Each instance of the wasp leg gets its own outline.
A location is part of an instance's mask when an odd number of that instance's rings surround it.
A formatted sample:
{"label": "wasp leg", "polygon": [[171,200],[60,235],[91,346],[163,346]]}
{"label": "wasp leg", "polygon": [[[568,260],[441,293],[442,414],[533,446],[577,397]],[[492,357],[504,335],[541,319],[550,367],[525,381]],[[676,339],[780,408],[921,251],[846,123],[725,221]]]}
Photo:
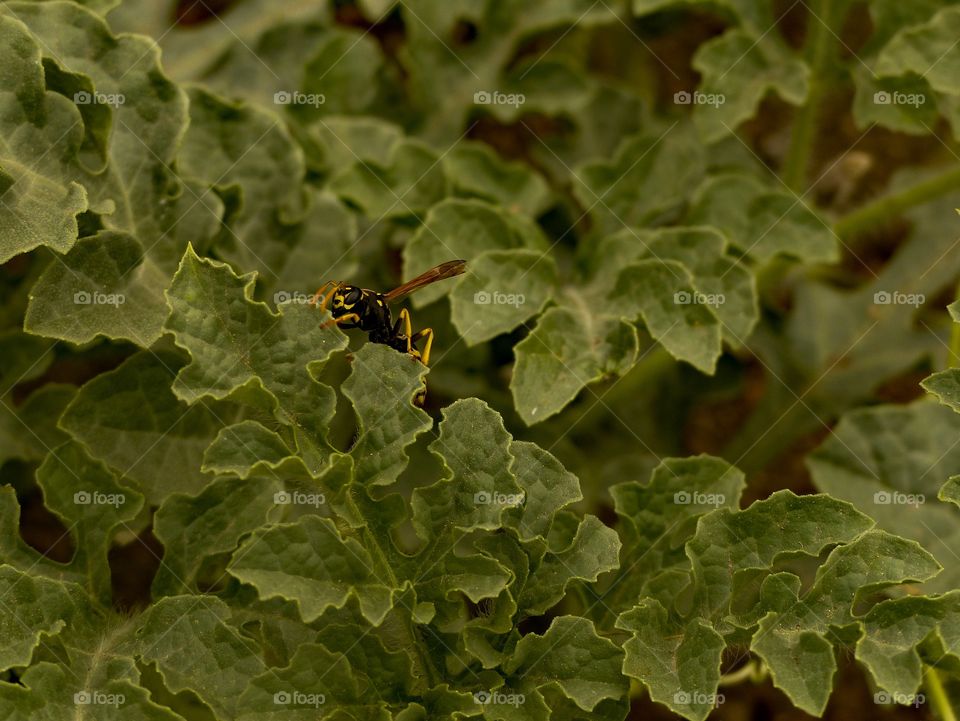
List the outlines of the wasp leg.
{"label": "wasp leg", "polygon": [[336,325],[339,327],[344,327],[344,324],[353,323],[353,326],[345,326],[348,327],[356,327],[360,317],[357,313],[350,313],[339,317],[330,319],[321,324],[321,328],[327,328],[332,325]]}
{"label": "wasp leg", "polygon": [[[433,333],[432,329],[425,329],[413,335],[410,314],[406,309],[402,309],[397,323],[397,327],[403,320],[405,329],[405,335],[407,346],[407,352],[425,365],[429,359],[430,350],[432,343]],[[426,395],[427,391],[425,383],[423,387],[417,391],[414,397],[413,402],[416,407],[422,408],[426,401]],[[416,347],[416,342],[423,338],[427,338],[425,350],[422,355]],[[394,335],[399,328],[395,327]]]}
{"label": "wasp leg", "polygon": [[393,331],[394,335],[396,335],[401,321],[404,325],[404,332],[406,340],[407,349],[407,353],[410,353],[414,350],[412,336],[412,325],[410,315],[407,309],[403,308],[399,313],[399,317]]}
{"label": "wasp leg", "polygon": [[425,328],[413,335],[410,339],[411,346],[421,339],[426,339],[424,349],[420,354],[420,358],[424,365],[428,365],[429,361],[430,353],[434,336],[434,331],[430,328]]}

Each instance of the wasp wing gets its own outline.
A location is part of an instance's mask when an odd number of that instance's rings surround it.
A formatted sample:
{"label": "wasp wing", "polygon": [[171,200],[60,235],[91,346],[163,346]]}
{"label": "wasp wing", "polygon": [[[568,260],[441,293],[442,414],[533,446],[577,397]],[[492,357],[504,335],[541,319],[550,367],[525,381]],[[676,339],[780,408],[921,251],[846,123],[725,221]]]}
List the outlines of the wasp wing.
{"label": "wasp wing", "polygon": [[389,302],[397,300],[411,293],[420,288],[441,280],[459,275],[465,272],[466,266],[466,260],[453,260],[438,265],[384,294],[384,298]]}

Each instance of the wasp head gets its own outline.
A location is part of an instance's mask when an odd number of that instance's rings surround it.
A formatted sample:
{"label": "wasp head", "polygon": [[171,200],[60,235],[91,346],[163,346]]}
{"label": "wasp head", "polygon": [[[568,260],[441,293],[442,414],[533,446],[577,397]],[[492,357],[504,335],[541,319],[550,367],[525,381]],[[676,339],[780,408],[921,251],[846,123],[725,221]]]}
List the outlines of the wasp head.
{"label": "wasp head", "polygon": [[363,297],[363,293],[362,289],[356,286],[344,284],[338,287],[334,293],[331,300],[331,313],[334,318],[339,317],[348,313],[354,313],[359,312],[357,305]]}

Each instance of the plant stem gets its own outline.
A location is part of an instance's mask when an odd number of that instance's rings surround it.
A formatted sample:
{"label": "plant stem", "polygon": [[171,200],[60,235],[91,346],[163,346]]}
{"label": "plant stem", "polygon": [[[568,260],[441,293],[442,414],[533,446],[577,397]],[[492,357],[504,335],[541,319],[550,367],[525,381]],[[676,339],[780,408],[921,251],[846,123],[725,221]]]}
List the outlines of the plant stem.
{"label": "plant stem", "polygon": [[808,15],[807,37],[805,44],[805,52],[811,69],[808,94],[805,104],[799,109],[794,123],[790,147],[784,165],[783,174],[784,182],[795,191],[803,193],[809,162],[812,152],[821,103],[827,86],[824,77],[833,53],[835,42],[831,29],[834,0],[816,0]]}
{"label": "plant stem", "polygon": [[951,705],[950,700],[939,674],[935,668],[931,667],[927,667],[925,673],[925,680],[924,685],[930,697],[937,716],[944,721],[958,721]]}
{"label": "plant stem", "polygon": [[834,225],[834,231],[842,240],[847,240],[864,232],[878,226],[900,214],[905,210],[916,205],[920,205],[960,187],[960,164],[949,170],[919,183],[905,190],[885,195],[839,219]]}

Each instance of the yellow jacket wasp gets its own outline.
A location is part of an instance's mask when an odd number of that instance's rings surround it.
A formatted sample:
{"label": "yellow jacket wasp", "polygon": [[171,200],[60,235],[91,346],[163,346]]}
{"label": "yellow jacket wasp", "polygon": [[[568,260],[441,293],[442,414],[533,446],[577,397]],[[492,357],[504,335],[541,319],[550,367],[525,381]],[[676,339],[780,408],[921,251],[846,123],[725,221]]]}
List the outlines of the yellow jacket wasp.
{"label": "yellow jacket wasp", "polygon": [[[454,260],[440,264],[385,294],[337,281],[328,281],[315,293],[311,302],[315,305],[319,302],[320,310],[326,310],[329,305],[333,323],[343,329],[358,328],[368,333],[368,337],[371,342],[383,344],[410,355],[424,364],[428,364],[434,335],[431,328],[425,328],[413,334],[410,313],[403,308],[394,324],[389,305],[417,290],[438,281],[462,274],[466,268],[466,260]],[[422,340],[426,340],[422,352],[415,345]],[[419,394],[417,400],[422,404],[423,396]]]}

